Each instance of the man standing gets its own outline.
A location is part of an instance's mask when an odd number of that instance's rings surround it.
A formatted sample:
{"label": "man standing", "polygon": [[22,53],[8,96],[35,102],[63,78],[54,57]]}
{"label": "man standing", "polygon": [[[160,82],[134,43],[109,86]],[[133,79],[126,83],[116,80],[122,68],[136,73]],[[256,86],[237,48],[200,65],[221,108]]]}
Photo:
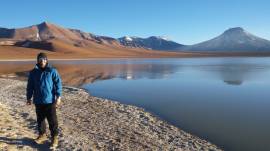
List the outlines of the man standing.
{"label": "man standing", "polygon": [[61,79],[56,69],[51,67],[48,63],[47,55],[44,53],[39,53],[37,56],[37,63],[34,69],[30,73],[28,78],[27,89],[27,104],[31,106],[31,99],[33,95],[33,102],[35,105],[36,111],[37,121],[39,136],[35,140],[36,143],[40,144],[44,142],[47,138],[46,133],[46,126],[45,119],[47,118],[48,123],[51,134],[51,148],[56,148],[58,145],[58,124],[56,112],[56,107],[59,106],[61,101],[62,85]]}

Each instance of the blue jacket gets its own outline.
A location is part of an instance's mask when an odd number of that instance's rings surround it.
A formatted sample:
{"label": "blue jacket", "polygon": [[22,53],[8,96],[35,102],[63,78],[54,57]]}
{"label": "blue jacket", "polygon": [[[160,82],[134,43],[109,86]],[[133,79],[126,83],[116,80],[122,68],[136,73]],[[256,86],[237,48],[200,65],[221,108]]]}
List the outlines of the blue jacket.
{"label": "blue jacket", "polygon": [[47,104],[54,103],[55,99],[55,97],[58,97],[62,95],[62,84],[61,79],[56,69],[51,67],[48,63],[44,70],[40,69],[38,65],[36,65],[34,69],[30,72],[28,79],[27,88],[27,100],[30,100],[33,95],[33,100],[34,104]]}

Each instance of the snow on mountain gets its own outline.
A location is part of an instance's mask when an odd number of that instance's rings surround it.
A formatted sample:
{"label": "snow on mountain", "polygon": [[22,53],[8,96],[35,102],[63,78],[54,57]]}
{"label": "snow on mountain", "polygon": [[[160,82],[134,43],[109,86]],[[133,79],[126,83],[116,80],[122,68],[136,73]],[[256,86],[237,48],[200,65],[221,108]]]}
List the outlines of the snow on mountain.
{"label": "snow on mountain", "polygon": [[114,46],[138,48],[158,50],[173,51],[223,51],[227,52],[238,51],[270,51],[270,41],[256,36],[252,34],[240,27],[232,28],[228,29],[220,35],[210,40],[202,42],[197,44],[191,45],[183,45],[170,40],[166,37],[162,36],[152,36],[147,38],[143,38],[132,36],[126,36],[116,39],[111,37],[94,35],[94,34],[81,31],[82,30],[64,28],[54,24],[45,22],[39,24],[30,26],[29,27],[9,29],[7,28],[0,28],[0,45],[10,45],[18,43],[26,47],[34,43],[35,47],[40,42],[41,45],[46,45],[48,41],[55,39],[60,40],[66,43],[79,47],[83,47],[92,46],[93,43],[98,44]]}
{"label": "snow on mountain", "polygon": [[179,47],[184,46],[182,45],[177,43],[170,40],[168,40],[168,38],[160,36],[152,36],[147,38],[133,37],[125,36],[117,39],[123,45],[129,47],[142,48],[146,49],[161,50],[172,50]]}
{"label": "snow on mountain", "polygon": [[54,39],[60,40],[66,43],[72,44],[72,45],[80,47],[84,47],[88,45],[92,42],[100,44],[113,45],[120,45],[120,43],[116,39],[109,37],[103,36],[99,36],[89,33],[87,33],[77,29],[72,29],[64,28],[54,24],[46,22],[42,22],[42,23],[35,25],[30,26],[28,27],[12,29],[4,28],[0,28],[0,41],[12,40],[17,41],[24,47],[31,45],[31,43],[35,43],[38,41],[46,41]]}

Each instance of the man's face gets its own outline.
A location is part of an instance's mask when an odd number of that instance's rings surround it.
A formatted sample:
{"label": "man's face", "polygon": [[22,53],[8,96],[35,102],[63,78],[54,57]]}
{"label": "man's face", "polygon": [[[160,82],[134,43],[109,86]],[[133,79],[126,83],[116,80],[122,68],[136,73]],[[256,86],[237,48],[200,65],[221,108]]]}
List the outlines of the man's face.
{"label": "man's face", "polygon": [[39,58],[38,60],[38,64],[39,64],[41,68],[45,68],[47,63],[47,58]]}

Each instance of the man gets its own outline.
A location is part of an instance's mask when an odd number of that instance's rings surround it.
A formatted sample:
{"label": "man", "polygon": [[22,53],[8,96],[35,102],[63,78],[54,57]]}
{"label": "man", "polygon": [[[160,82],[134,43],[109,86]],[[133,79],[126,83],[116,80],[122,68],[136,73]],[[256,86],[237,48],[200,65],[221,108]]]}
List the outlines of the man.
{"label": "man", "polygon": [[37,56],[37,63],[34,69],[30,73],[28,78],[27,89],[27,105],[31,105],[31,99],[33,95],[33,103],[35,104],[36,110],[37,121],[39,136],[34,141],[39,144],[43,143],[47,139],[46,132],[46,127],[45,118],[47,118],[51,135],[51,144],[50,148],[56,148],[58,145],[58,124],[56,112],[56,107],[60,105],[61,100],[62,86],[61,79],[56,69],[51,67],[48,63],[47,55],[44,53],[39,53]]}

